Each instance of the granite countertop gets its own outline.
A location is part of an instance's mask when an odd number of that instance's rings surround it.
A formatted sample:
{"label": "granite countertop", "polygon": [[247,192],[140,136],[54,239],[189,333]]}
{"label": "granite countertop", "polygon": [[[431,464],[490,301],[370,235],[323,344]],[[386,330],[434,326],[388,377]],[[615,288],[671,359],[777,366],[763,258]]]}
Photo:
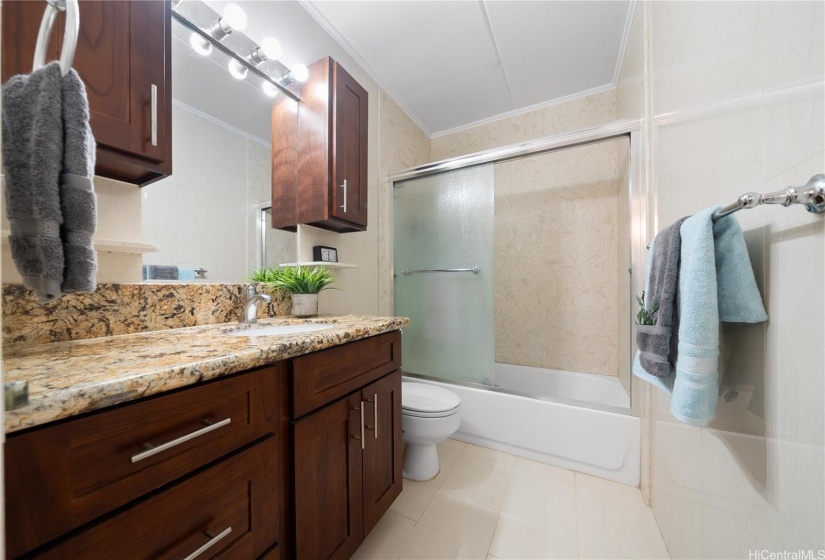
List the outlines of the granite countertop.
{"label": "granite countertop", "polygon": [[398,329],[409,324],[409,318],[346,315],[321,317],[306,320],[294,318],[261,319],[255,327],[313,322],[336,324],[333,328],[306,333],[272,336],[227,336],[227,332],[238,328],[237,323],[226,323],[37,345],[13,345],[4,349],[5,382],[28,381],[29,405],[5,412],[5,432],[9,433],[162,392]]}

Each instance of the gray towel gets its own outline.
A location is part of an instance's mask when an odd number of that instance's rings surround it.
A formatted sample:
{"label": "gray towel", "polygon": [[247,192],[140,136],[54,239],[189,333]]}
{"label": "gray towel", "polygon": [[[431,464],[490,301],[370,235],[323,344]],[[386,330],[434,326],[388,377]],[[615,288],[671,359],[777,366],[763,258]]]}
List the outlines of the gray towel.
{"label": "gray towel", "polygon": [[62,172],[60,180],[60,199],[64,222],[61,230],[65,261],[63,276],[62,291],[66,293],[95,291],[96,286],[97,259],[93,244],[93,238],[97,225],[96,200],[92,181],[95,165],[95,143],[89,123],[89,109],[84,84],[76,72],[72,68],[62,80],[64,147]]}
{"label": "gray towel", "polygon": [[179,280],[179,269],[177,266],[167,265],[143,265],[142,278],[144,281],[149,280]]}
{"label": "gray towel", "polygon": [[676,314],[676,299],[678,288],[678,275],[681,243],[680,226],[688,218],[685,217],[659,232],[652,245],[652,257],[645,299],[646,306],[652,306],[654,302],[658,302],[658,310],[654,313],[654,327],[637,328],[637,344],[639,348],[641,366],[650,374],[659,377],[664,377],[670,375],[675,359],[675,353],[670,350],[676,347],[676,340],[671,336],[678,321]]}
{"label": "gray towel", "polygon": [[96,221],[95,197],[91,180],[94,169],[94,142],[89,125],[88,105],[83,85],[74,70],[62,78],[58,62],[53,62],[29,75],[13,76],[3,87],[3,154],[7,180],[5,193],[7,213],[11,228],[10,242],[13,259],[22,277],[25,286],[35,291],[40,302],[50,301],[65,292],[95,290],[96,257],[92,244]]}

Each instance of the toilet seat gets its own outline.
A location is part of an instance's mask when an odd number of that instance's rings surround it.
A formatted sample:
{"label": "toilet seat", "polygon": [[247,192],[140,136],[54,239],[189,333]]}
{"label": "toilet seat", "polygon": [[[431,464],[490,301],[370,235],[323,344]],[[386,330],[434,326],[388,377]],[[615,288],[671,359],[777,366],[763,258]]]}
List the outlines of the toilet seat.
{"label": "toilet seat", "polygon": [[433,418],[446,417],[458,413],[460,405],[460,399],[458,395],[446,389],[433,385],[422,383],[402,382],[402,415],[426,418]]}

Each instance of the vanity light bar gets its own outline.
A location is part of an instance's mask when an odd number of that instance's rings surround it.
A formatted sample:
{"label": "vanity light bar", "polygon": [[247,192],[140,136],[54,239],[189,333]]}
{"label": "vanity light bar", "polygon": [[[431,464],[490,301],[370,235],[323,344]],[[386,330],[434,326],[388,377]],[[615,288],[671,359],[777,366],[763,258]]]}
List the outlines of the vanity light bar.
{"label": "vanity light bar", "polygon": [[[226,15],[222,16],[213,10],[200,0],[184,0],[173,4],[172,9],[173,18],[193,33],[192,45],[198,44],[202,49],[196,49],[199,54],[210,54],[213,48],[218,50],[231,59],[230,64],[235,71],[231,74],[238,79],[244,79],[249,73],[261,79],[265,87],[264,92],[271,97],[279,91],[295,101],[300,101],[298,84],[294,85],[296,81],[300,82],[306,68],[297,64],[292,70],[279,61],[264,55],[265,50],[239,30],[220,20],[227,20]],[[217,25],[222,32],[212,34]],[[200,38],[199,42],[195,42],[195,37]],[[238,10],[242,10],[237,6],[231,5]]]}

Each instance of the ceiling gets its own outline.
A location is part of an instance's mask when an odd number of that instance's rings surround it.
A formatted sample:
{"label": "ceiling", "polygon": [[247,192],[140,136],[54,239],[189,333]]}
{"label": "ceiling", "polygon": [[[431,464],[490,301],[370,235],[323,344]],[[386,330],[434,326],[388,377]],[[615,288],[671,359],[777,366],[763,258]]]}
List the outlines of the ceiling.
{"label": "ceiling", "polygon": [[358,1],[303,0],[304,7],[431,137],[549,104],[567,98],[614,87],[632,15],[633,1],[407,1],[387,0],[379,2]]}
{"label": "ceiling", "polygon": [[[278,37],[284,50],[283,63],[310,62],[336,51],[339,44],[431,137],[548,104],[614,87],[633,9],[634,1],[397,1],[262,1],[234,0],[242,5],[250,22],[245,34],[259,43],[266,34]],[[190,32],[177,23],[173,24],[173,95],[175,102],[262,142],[270,142],[270,102],[253,83],[232,79],[226,70],[226,61],[217,56],[205,57],[195,54],[188,43]],[[205,0],[218,13],[227,0]]]}

